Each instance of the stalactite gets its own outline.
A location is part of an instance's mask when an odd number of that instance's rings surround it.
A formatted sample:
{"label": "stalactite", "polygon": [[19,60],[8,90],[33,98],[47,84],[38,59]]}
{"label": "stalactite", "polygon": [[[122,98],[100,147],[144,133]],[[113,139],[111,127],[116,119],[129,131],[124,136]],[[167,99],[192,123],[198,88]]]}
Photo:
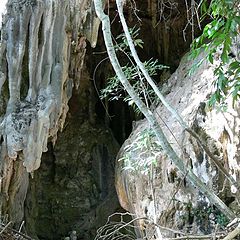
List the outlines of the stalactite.
{"label": "stalactite", "polygon": [[[27,186],[26,179],[27,173],[32,173],[40,167],[42,153],[47,151],[47,143],[50,138],[54,143],[58,132],[63,126],[68,108],[67,104],[71,96],[73,84],[79,85],[80,77],[75,75],[80,74],[85,51],[87,36],[92,46],[96,45],[97,32],[99,23],[95,15],[91,0],[72,0],[68,1],[56,0],[7,0],[5,15],[1,18],[2,22],[0,45],[0,92],[9,91],[9,98],[4,99],[7,103],[6,110],[0,101],[0,138],[4,140],[0,145],[1,152],[0,159],[0,179],[1,193],[3,197],[2,208],[15,210],[15,221],[21,221],[23,208],[16,208],[16,204],[23,205],[27,189],[22,190],[22,183]],[[9,191],[13,186],[11,179],[15,177],[19,179],[14,191],[22,191],[21,196],[15,199],[16,195]],[[28,90],[25,96],[20,92],[22,84],[28,85]],[[28,70],[28,78],[22,73],[24,68]],[[24,179],[14,175],[20,172],[20,168]],[[8,88],[4,90],[3,85],[7,80]],[[27,65],[22,61],[27,58]],[[78,72],[74,70],[77,64]],[[74,51],[74,58],[70,57]]]}

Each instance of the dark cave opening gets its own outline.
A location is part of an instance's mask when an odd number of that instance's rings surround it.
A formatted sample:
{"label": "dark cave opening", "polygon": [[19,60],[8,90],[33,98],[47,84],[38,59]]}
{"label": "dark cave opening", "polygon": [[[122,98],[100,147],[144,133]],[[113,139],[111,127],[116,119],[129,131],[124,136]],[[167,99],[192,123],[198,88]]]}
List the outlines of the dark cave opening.
{"label": "dark cave opening", "polygon": [[[186,13],[186,5],[180,1],[170,8],[165,6],[162,13],[164,16],[157,15],[157,24],[153,24],[154,13],[148,9],[147,2],[143,1],[137,1],[135,8],[130,4],[125,6],[125,17],[130,28],[136,27],[140,29],[138,38],[143,40],[143,48],[137,48],[139,56],[142,61],[146,61],[150,59],[158,60],[159,63],[169,67],[168,70],[159,71],[154,78],[154,80],[160,87],[167,79],[177,68],[183,55],[188,51],[192,40],[192,30],[188,24]],[[101,30],[100,30],[96,47],[93,50],[88,43],[87,48],[86,65],[89,72],[91,81],[94,91],[96,97],[95,101],[95,112],[98,119],[109,127],[112,131],[114,136],[120,145],[125,141],[132,131],[132,122],[140,120],[144,117],[140,114],[136,114],[134,110],[122,99],[115,101],[110,101],[100,98],[100,92],[106,85],[109,78],[115,75],[107,56],[106,50]],[[115,3],[111,2],[107,8],[110,16],[113,40],[116,42],[117,38],[123,31],[117,14]],[[120,52],[119,59],[122,66],[126,65],[128,61],[128,57]],[[201,31],[197,26],[193,34],[199,35]]]}

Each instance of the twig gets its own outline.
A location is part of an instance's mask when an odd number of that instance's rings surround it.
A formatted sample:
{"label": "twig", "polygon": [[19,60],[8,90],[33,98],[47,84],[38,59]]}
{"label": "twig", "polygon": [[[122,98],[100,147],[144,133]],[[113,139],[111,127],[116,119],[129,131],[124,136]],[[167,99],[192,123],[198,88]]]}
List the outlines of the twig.
{"label": "twig", "polygon": [[[168,238],[168,240],[180,240],[195,239],[212,239],[213,236],[210,234],[208,235],[190,235],[181,237],[173,238]],[[218,234],[217,236],[216,234],[216,239],[218,239],[224,235],[222,234]]]}
{"label": "twig", "polygon": [[[30,237],[22,233],[17,231],[18,230],[12,229],[11,230],[12,232],[21,236],[28,240],[35,240]],[[5,226],[3,225],[5,224],[1,223],[2,226]],[[0,234],[1,234],[1,233],[0,232]]]}
{"label": "twig", "polygon": [[240,224],[238,224],[238,226],[226,236],[223,240],[231,240],[235,237],[240,234]]}
{"label": "twig", "polygon": [[112,236],[110,235],[114,235],[117,231],[118,233],[121,229],[125,228],[132,223],[139,220],[148,219],[145,217],[139,217],[137,218],[136,218],[124,224],[118,228],[113,231],[112,231],[109,233],[103,236],[104,237],[106,238]]}
{"label": "twig", "polygon": [[[126,237],[128,234],[128,237],[131,235],[131,236],[135,237],[134,232],[134,230],[138,228],[138,224],[134,224],[134,222],[138,222],[140,220],[144,220],[145,224],[146,222],[146,227],[154,225],[154,226],[159,228],[159,229],[175,233],[176,234],[185,235],[187,235],[182,232],[177,230],[165,227],[162,226],[157,224],[152,220],[146,217],[138,217],[134,214],[128,212],[124,213],[120,213],[119,212],[112,214],[109,216],[107,221],[105,225],[101,227],[97,230],[97,234],[95,238],[93,239],[98,240],[105,240],[110,239],[114,240],[121,239],[137,239],[135,238],[126,238],[122,238],[122,236]],[[118,216],[119,214],[120,220],[119,222],[111,221],[111,218]],[[129,216],[133,219],[127,221],[129,222],[125,222],[124,219],[125,216]],[[121,232],[122,229],[124,229],[124,236]],[[150,239],[146,236],[141,240],[146,239]]]}
{"label": "twig", "polygon": [[219,227],[219,224],[216,224],[213,234],[212,240],[216,240],[217,238],[217,231]]}
{"label": "twig", "polygon": [[0,232],[0,236],[12,223],[11,221],[7,224],[6,224]]}
{"label": "twig", "polygon": [[227,226],[227,228],[230,228],[234,225],[238,223],[239,223],[240,219],[239,218],[235,218],[234,220],[230,222]]}
{"label": "twig", "polygon": [[98,68],[102,63],[103,62],[109,59],[109,57],[105,57],[107,58],[102,59],[97,65],[94,70],[93,75],[93,82],[95,90],[104,109],[105,109],[105,111],[109,119],[113,118],[112,117],[111,115],[110,117],[110,115],[107,108],[103,102],[100,96],[100,94],[96,84],[96,72]]}
{"label": "twig", "polygon": [[23,226],[25,222],[23,220],[20,226],[18,231],[21,232]]}
{"label": "twig", "polygon": [[164,230],[177,234],[185,235],[186,234],[180,231],[176,230],[166,227],[161,226],[155,223],[152,223],[157,226],[161,229]]}

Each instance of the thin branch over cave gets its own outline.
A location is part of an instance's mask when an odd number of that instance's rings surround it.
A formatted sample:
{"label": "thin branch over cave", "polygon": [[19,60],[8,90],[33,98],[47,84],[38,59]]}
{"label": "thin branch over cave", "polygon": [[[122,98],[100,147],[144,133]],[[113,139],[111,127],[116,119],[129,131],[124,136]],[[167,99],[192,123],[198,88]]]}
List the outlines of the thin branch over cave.
{"label": "thin branch over cave", "polygon": [[156,231],[155,226],[156,226],[163,231],[172,233],[176,237],[166,238],[169,240],[174,240],[181,239],[179,240],[196,239],[206,239],[204,240],[217,239],[230,240],[239,235],[240,231],[239,224],[234,224],[235,228],[233,230],[227,229],[224,231],[216,231],[211,234],[203,235],[194,235],[186,233],[173,229],[157,225],[154,221],[145,217],[139,217],[133,214],[127,212],[125,213],[115,213],[109,216],[106,224],[99,228],[95,237],[94,240],[114,240],[118,239],[118,240],[122,239],[133,240],[137,239],[136,233],[142,230],[144,236],[142,240],[152,239],[156,239]]}
{"label": "thin branch over cave", "polygon": [[[229,219],[233,219],[237,216],[223,203],[221,199],[217,196],[196,176],[190,168],[185,166],[183,160],[180,158],[178,156],[171,146],[164,134],[154,115],[145,105],[137,95],[124,74],[120,65],[118,61],[112,41],[111,36],[110,24],[109,17],[103,12],[103,8],[101,0],[94,0],[96,12],[102,23],[102,27],[104,39],[110,60],[113,67],[119,79],[130,96],[144,115],[155,133],[158,140],[163,150],[175,164],[180,171],[184,174],[186,174],[188,180],[197,187],[204,195],[208,197],[210,201],[216,205]],[[120,8],[122,8],[123,2],[119,1],[118,3]]]}

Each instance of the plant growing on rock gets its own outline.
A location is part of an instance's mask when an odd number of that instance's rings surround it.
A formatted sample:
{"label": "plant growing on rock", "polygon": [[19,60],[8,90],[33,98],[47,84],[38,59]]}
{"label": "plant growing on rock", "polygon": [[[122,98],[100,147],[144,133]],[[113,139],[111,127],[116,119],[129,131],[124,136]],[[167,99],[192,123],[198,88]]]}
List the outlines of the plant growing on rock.
{"label": "plant growing on rock", "polygon": [[[150,169],[151,164],[157,164],[157,157],[161,151],[161,148],[158,142],[155,138],[155,135],[151,128],[146,128],[148,129],[144,129],[137,134],[135,140],[127,145],[126,146],[124,151],[125,153],[123,157],[118,160],[119,161],[124,161],[125,165],[124,169],[126,170],[133,171],[139,171],[143,174],[148,174]],[[137,154],[140,150],[141,154],[139,155]]]}
{"label": "plant growing on rock", "polygon": [[[232,95],[233,101],[233,106],[239,100],[240,94],[240,56],[239,39],[240,19],[239,12],[240,4],[238,0],[229,1],[227,0],[214,0],[209,4],[204,0],[201,5],[203,16],[203,18],[210,15],[211,21],[204,27],[202,35],[197,38],[193,41],[191,55],[194,58],[198,56],[201,51],[205,51],[207,54],[207,58],[210,63],[213,63],[218,54],[219,60],[215,69],[214,74],[216,78],[215,83],[215,91],[209,101],[209,106],[212,107],[219,105],[224,109],[226,100]],[[237,43],[237,47],[233,47],[233,43]]]}

